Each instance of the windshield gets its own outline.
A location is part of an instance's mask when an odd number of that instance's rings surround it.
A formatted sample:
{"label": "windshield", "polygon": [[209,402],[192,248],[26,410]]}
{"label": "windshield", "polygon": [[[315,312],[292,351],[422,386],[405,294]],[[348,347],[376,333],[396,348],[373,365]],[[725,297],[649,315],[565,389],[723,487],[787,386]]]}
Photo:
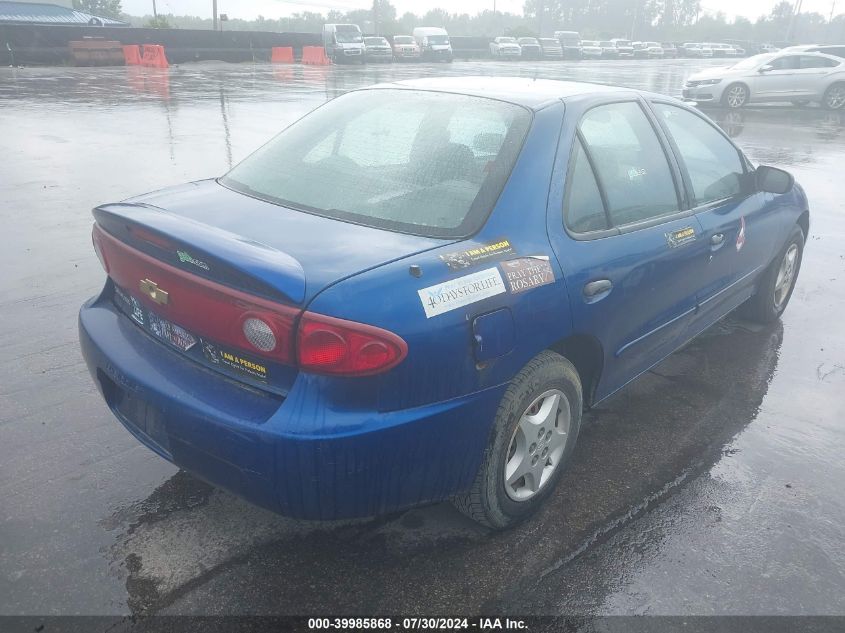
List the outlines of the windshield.
{"label": "windshield", "polygon": [[581,42],[582,46],[587,47],[591,47],[596,46],[596,42],[588,40],[582,40]]}
{"label": "windshield", "polygon": [[366,45],[379,45],[386,46],[387,44],[386,39],[379,37],[367,37],[363,39]]}
{"label": "windshield", "polygon": [[624,40],[619,40],[617,41],[616,42],[616,46],[619,47],[630,47],[632,42]]}
{"label": "windshield", "polygon": [[516,43],[516,39],[509,37],[502,37],[498,38],[499,43]]}
{"label": "windshield", "polygon": [[522,45],[537,45],[538,41],[534,38],[531,38],[528,37],[524,38],[519,38],[518,43]]}
{"label": "windshield", "polygon": [[737,70],[748,70],[756,68],[756,67],[772,60],[778,55],[769,53],[767,54],[762,54],[753,56],[745,59],[730,67]]}
{"label": "windshield", "polygon": [[555,46],[559,46],[559,42],[556,40],[549,38],[543,38],[539,40],[542,44],[547,45]]}
{"label": "windshield", "polygon": [[448,36],[444,35],[428,35],[427,38],[429,45],[449,45],[449,40]]}
{"label": "windshield", "polygon": [[335,33],[335,39],[337,43],[363,43],[363,36],[359,31],[349,30],[337,30]]}
{"label": "windshield", "polygon": [[398,89],[381,89],[352,92],[333,100],[291,126],[219,179],[223,185],[248,195],[305,212],[385,229],[434,237],[461,237],[473,233],[486,218],[508,178],[530,124],[531,113],[520,106],[480,97]]}
{"label": "windshield", "polygon": [[395,36],[393,39],[394,43],[399,44],[412,44],[415,42],[411,36]]}
{"label": "windshield", "polygon": [[609,41],[602,41],[598,44],[603,47],[613,47],[614,45]]}

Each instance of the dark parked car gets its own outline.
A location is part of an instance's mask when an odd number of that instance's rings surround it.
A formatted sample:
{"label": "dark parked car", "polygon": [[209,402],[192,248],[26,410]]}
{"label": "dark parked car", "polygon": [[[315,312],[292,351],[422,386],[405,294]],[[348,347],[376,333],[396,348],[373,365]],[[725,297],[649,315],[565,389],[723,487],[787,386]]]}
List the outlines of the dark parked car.
{"label": "dark parked car", "polygon": [[542,49],[540,43],[537,38],[529,37],[520,37],[517,41],[521,49],[521,55],[522,59],[527,59],[536,60],[542,58]]}
{"label": "dark parked car", "polygon": [[299,120],[221,178],[193,182],[95,208],[92,241],[108,277],[101,292],[83,305],[78,319],[82,351],[93,378],[114,415],[142,444],[188,471],[276,512],[311,519],[369,516],[452,498],[466,515],[494,528],[509,527],[538,508],[553,491],[575,448],[584,408],[602,401],[740,305],[750,320],[775,322],[788,304],[799,271],[809,220],[807,197],[786,171],[752,164],[717,126],[695,109],[663,95],[597,85],[521,78],[457,77],[403,81],[346,93]]}
{"label": "dark parked car", "polygon": [[540,38],[539,41],[542,51],[542,57],[545,59],[563,59],[563,50],[559,40],[552,38]]}
{"label": "dark parked car", "polygon": [[568,59],[579,59],[582,57],[581,44],[581,38],[579,33],[574,31],[556,31],[554,34],[560,43],[563,50],[564,57]]}

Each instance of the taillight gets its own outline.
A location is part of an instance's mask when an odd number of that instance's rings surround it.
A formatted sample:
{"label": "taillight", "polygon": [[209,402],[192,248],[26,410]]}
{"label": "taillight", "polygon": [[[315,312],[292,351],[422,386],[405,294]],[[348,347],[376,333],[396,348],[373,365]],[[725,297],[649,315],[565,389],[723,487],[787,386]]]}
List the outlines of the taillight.
{"label": "taillight", "polygon": [[102,251],[102,247],[100,243],[100,231],[96,230],[96,224],[95,227],[92,231],[92,241],[94,250],[102,266],[106,273],[110,272],[109,271],[108,266],[106,260]]}
{"label": "taillight", "polygon": [[[120,241],[95,225],[94,240],[108,265],[108,273],[115,283],[143,303],[154,313],[219,345],[226,345],[283,363],[292,363],[292,339],[294,323],[300,309],[252,295],[182,270],[154,258]],[[167,300],[157,300],[146,290],[152,285],[166,294]]]}
{"label": "taillight", "polygon": [[305,312],[301,317],[297,333],[297,349],[298,363],[301,369],[326,374],[352,376],[371,375],[387,371],[402,361],[407,354],[407,344],[398,336],[384,329],[351,321]]}

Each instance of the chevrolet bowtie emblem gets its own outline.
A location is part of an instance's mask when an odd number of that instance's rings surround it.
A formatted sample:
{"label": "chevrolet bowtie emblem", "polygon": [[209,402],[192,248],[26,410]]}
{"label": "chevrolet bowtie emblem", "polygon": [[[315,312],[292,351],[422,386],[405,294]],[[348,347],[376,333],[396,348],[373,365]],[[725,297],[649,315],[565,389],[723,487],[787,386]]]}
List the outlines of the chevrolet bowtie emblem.
{"label": "chevrolet bowtie emblem", "polygon": [[163,305],[167,304],[169,296],[167,292],[157,286],[156,282],[148,279],[144,279],[139,282],[139,290],[151,299],[158,304]]}

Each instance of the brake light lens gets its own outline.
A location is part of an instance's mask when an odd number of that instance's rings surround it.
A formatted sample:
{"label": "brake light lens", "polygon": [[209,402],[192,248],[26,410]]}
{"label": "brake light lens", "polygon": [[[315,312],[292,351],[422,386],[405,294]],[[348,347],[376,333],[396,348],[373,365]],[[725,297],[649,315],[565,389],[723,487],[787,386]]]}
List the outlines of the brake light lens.
{"label": "brake light lens", "polygon": [[407,344],[398,336],[384,329],[351,321],[305,312],[302,316],[298,327],[297,340],[298,363],[303,370],[333,375],[364,376],[385,372],[401,362],[407,354]]}

